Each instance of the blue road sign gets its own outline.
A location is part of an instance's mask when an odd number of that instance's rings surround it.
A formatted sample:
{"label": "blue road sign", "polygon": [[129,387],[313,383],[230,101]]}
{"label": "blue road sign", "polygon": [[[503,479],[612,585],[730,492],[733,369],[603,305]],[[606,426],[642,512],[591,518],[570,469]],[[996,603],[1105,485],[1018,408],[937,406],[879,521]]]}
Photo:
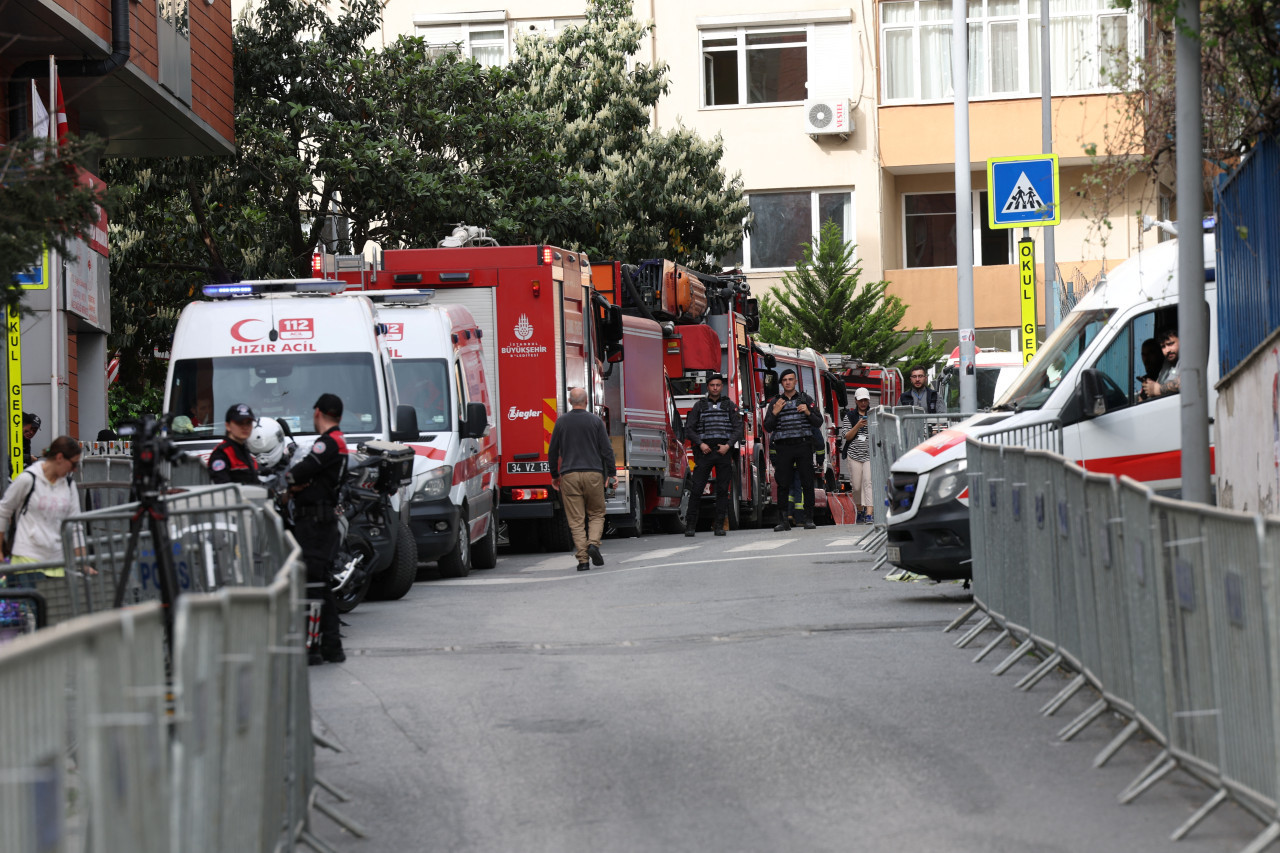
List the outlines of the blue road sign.
{"label": "blue road sign", "polygon": [[989,225],[993,229],[1056,225],[1061,221],[1058,159],[1055,153],[1031,157],[991,158],[987,162]]}
{"label": "blue road sign", "polygon": [[42,266],[37,264],[18,272],[13,273],[13,279],[15,284],[26,285],[38,285],[42,283]]}

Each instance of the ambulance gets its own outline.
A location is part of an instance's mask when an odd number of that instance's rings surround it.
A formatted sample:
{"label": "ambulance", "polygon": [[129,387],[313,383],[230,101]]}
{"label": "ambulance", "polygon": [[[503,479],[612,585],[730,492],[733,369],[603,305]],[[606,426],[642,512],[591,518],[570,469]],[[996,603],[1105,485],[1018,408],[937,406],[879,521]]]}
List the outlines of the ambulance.
{"label": "ambulance", "polygon": [[[1178,329],[1177,240],[1151,246],[1116,268],[1078,303],[989,411],[934,435],[893,462],[887,488],[888,560],[895,565],[938,580],[970,578],[969,500],[965,438],[988,436],[997,441],[1001,432],[1019,428],[1061,425],[1064,456],[1089,471],[1130,476],[1159,492],[1176,493],[1180,488],[1181,452],[1179,395],[1143,396],[1141,378],[1158,371],[1159,339],[1164,331]],[[1209,412],[1215,409],[1217,372],[1215,252],[1212,233],[1205,236],[1205,283],[1209,363],[1207,380]]]}
{"label": "ambulance", "polygon": [[414,409],[420,433],[417,441],[407,442],[417,454],[413,490],[409,505],[409,521],[421,561],[438,561],[441,574],[451,577],[465,577],[472,568],[493,568],[497,561],[498,460],[497,435],[490,423],[493,406],[484,366],[484,334],[468,309],[461,305],[437,303],[435,290],[368,291],[365,295],[377,306],[378,321],[386,329],[382,337],[402,403]]}

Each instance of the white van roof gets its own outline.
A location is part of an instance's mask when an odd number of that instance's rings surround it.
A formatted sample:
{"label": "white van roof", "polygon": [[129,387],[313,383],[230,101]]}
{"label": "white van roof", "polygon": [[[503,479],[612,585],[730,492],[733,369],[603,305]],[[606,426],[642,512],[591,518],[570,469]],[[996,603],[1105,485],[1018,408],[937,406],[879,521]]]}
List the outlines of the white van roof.
{"label": "white van roof", "polygon": [[[1131,257],[1108,273],[1106,277],[1077,303],[1076,310],[1091,310],[1101,308],[1123,308],[1148,300],[1176,299],[1178,294],[1177,265],[1178,241],[1174,239],[1153,246]],[[1205,270],[1216,270],[1216,253],[1213,233],[1204,234]],[[1206,276],[1206,290],[1216,289],[1213,277]]]}
{"label": "white van roof", "polygon": [[[448,357],[456,347],[467,343],[461,336],[481,338],[482,334],[470,312],[463,306],[451,304],[384,304],[377,308],[379,322],[387,325],[386,345],[394,350],[393,357],[410,358]],[[460,335],[460,340],[454,341],[451,335]]]}
{"label": "white van roof", "polygon": [[191,303],[183,309],[174,337],[171,355],[172,360],[297,352],[376,352],[379,345],[376,334],[374,309],[369,300],[357,294],[327,295],[269,294],[255,297]]}

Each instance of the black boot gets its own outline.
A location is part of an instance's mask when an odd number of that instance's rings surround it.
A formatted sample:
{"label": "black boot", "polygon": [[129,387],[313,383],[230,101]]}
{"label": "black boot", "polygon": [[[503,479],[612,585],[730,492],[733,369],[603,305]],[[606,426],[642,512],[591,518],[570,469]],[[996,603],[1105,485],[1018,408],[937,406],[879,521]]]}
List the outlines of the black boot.
{"label": "black boot", "polygon": [[721,518],[716,520],[713,526],[713,532],[715,536],[722,536],[726,535],[725,524],[725,519]]}

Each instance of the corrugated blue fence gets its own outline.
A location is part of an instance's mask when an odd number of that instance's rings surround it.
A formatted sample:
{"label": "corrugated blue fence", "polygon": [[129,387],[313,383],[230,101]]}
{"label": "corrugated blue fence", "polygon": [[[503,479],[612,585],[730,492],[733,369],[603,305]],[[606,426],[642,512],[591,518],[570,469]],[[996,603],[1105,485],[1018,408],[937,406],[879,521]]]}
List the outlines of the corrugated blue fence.
{"label": "corrugated blue fence", "polygon": [[1280,143],[1272,137],[1257,144],[1236,170],[1218,180],[1215,190],[1217,225],[1217,281],[1220,371],[1224,376],[1238,365],[1280,325],[1280,293],[1274,291],[1272,285],[1280,286]]}

